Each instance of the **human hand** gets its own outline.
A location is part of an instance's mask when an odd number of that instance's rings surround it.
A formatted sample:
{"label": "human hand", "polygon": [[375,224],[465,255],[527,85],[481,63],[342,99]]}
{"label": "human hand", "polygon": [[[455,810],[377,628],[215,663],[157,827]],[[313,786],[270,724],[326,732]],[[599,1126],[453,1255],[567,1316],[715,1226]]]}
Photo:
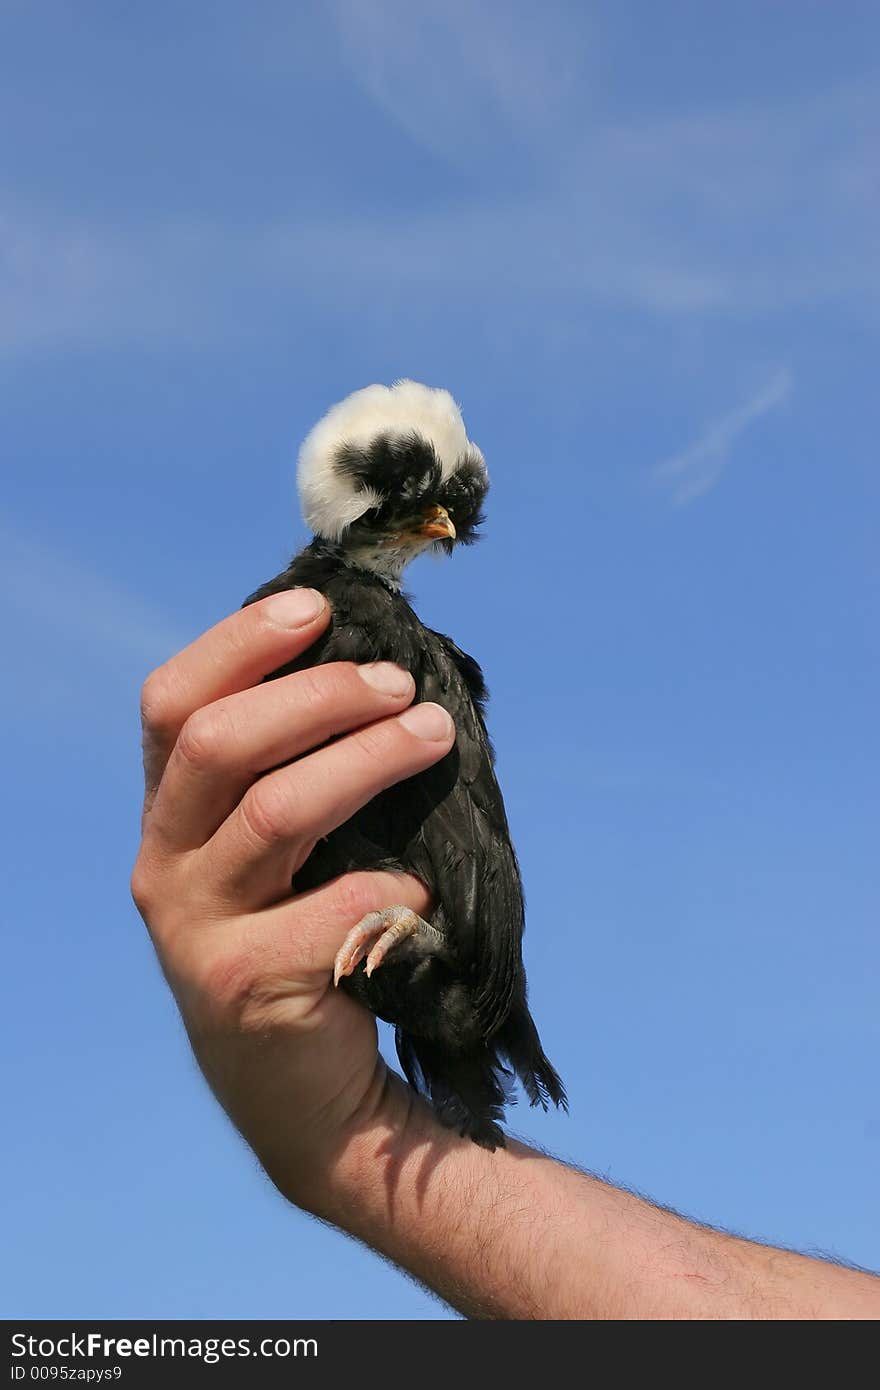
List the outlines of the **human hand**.
{"label": "human hand", "polygon": [[327,603],[310,590],[277,593],[227,618],[149,676],[143,690],[145,793],[142,842],[132,877],[132,891],[181,1011],[196,1057],[216,1095],[285,1196],[314,1209],[321,1204],[321,1186],[344,1147],[380,1113],[386,1088],[373,1016],[331,985],[334,956],[350,928],[371,910],[402,903],[424,915],[430,906],[426,887],[412,877],[376,872],[351,874],[296,896],[290,881],[317,842],[383,789],[434,764],[454,743],[453,721],[436,705],[411,706],[415,688],[410,674],[390,665],[328,664],[262,683],[262,677],[299,655],[321,634],[330,619]]}

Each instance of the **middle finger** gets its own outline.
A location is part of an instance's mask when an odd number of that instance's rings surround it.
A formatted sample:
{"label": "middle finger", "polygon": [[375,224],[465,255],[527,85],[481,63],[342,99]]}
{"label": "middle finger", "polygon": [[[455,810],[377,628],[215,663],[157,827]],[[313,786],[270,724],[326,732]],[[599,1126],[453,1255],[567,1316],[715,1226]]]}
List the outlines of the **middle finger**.
{"label": "middle finger", "polygon": [[198,848],[210,839],[257,777],[338,735],[403,709],[413,699],[414,683],[410,673],[391,663],[329,663],[289,675],[217,701],[192,714],[182,728],[159,788],[152,821],[167,846],[177,851]]}
{"label": "middle finger", "polygon": [[289,896],[291,880],[317,841],[344,823],[378,793],[430,767],[448,753],[455,740],[455,725],[445,708],[427,702],[360,729],[264,777],[251,788],[201,853],[198,870],[215,899],[235,911],[256,910]]}

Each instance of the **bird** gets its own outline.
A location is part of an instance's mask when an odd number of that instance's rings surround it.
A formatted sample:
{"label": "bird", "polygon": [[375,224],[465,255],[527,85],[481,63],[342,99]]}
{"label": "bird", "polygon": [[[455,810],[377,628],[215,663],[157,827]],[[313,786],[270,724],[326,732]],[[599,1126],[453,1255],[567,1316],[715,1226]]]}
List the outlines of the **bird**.
{"label": "bird", "polygon": [[412,673],[416,700],[437,702],[449,712],[455,724],[455,744],[438,764],[383,792],[315,846],[293,880],[294,891],[306,891],[352,870],[391,870],[416,876],[431,894],[430,922],[399,903],[369,914],[349,932],[334,962],[334,983],[395,1028],[396,1051],[406,1078],[432,1105],[440,1121],[489,1151],[505,1145],[505,1106],[514,1101],[516,1078],[532,1106],[568,1108],[564,1084],[545,1054],[529,1008],[522,952],[524,901],[520,870],[494,765],[495,758],[486,723],[487,689],[480,666],[449,637],[422,624],[401,584],[404,568],[425,551],[451,552],[478,539],[489,482],[483,452],[468,438],[460,409],[449,392],[406,379],[359,389],[331,408],[306,436],[299,452],[297,474],[302,513],[313,537],[282,572],[249,595],[244,605],[297,586],[317,589],[328,599],[332,614],[325,634],[304,655],[271,673],[269,679],[326,662],[392,661]]}

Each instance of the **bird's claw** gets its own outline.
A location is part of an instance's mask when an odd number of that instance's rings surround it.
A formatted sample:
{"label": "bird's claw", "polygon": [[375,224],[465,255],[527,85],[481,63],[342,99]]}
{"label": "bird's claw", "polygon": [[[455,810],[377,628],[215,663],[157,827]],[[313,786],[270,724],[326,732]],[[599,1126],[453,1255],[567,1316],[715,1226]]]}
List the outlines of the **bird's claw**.
{"label": "bird's claw", "polygon": [[347,935],[335,958],[334,965],[334,986],[338,986],[340,979],[351,975],[362,959],[366,956],[365,972],[368,977],[382,964],[388,954],[398,943],[415,934],[428,924],[423,923],[416,913],[404,906],[395,906],[367,914]]}

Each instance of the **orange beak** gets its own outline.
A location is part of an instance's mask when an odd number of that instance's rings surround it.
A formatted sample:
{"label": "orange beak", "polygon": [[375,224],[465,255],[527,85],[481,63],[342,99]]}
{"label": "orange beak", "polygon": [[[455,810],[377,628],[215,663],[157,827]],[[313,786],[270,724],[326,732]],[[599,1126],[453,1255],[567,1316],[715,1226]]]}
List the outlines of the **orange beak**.
{"label": "orange beak", "polygon": [[423,515],[422,524],[414,528],[411,534],[426,539],[439,539],[446,538],[454,540],[456,536],[456,529],[446,510],[442,506],[436,505],[427,509]]}

